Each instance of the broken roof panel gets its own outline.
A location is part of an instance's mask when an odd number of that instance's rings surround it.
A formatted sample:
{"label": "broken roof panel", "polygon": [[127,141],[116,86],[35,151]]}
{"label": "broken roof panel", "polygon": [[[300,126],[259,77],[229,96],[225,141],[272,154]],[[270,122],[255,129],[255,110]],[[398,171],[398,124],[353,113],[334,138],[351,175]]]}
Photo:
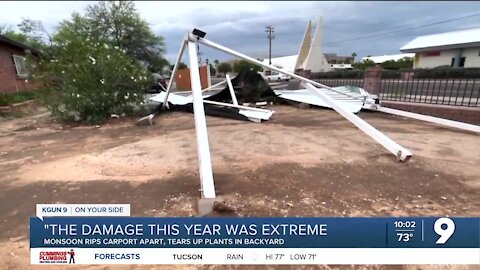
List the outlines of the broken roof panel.
{"label": "broken roof panel", "polygon": [[[345,109],[353,113],[356,113],[362,109],[364,102],[364,96],[360,88],[347,86],[343,86],[341,87],[333,87],[337,91],[349,94],[350,96],[343,95],[339,93],[320,88],[319,89],[336,101],[341,106]],[[317,94],[308,89],[301,89],[297,90],[273,90],[281,98],[289,100],[313,105],[322,107],[331,108],[328,104],[321,99]]]}

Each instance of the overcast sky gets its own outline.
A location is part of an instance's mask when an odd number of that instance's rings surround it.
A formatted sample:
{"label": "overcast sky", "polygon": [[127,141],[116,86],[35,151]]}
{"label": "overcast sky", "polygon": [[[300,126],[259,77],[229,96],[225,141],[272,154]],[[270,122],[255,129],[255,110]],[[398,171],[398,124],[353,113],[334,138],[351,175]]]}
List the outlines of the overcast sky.
{"label": "overcast sky", "polygon": [[[417,27],[427,24],[480,13],[480,2],[431,1],[421,2],[325,2],[321,1],[313,2],[284,1],[274,2],[219,2],[204,2],[200,1],[184,2],[165,2],[149,1],[136,3],[136,7],[144,19],[149,22],[155,33],[165,37],[168,61],[174,62],[182,36],[195,27],[207,32],[207,38],[221,44],[254,57],[263,58],[268,56],[268,39],[264,31],[266,25],[274,25],[276,37],[273,41],[272,49],[274,57],[297,54],[308,20],[316,20],[323,16],[324,28],[323,52],[351,55],[355,51],[359,58],[368,55],[400,54],[399,48],[418,35],[430,34],[467,28],[480,27],[480,16],[424,27]],[[71,13],[75,11],[82,13],[91,2],[78,1],[70,2],[65,1],[5,2],[1,1],[0,6],[0,25],[9,25],[13,27],[20,23],[22,17],[41,20],[49,31],[54,31],[55,27],[61,20],[69,18]],[[201,46],[202,58],[225,60],[229,60],[233,57]],[[405,27],[414,29],[400,31],[379,37],[349,41],[344,40],[380,33],[386,33]]]}

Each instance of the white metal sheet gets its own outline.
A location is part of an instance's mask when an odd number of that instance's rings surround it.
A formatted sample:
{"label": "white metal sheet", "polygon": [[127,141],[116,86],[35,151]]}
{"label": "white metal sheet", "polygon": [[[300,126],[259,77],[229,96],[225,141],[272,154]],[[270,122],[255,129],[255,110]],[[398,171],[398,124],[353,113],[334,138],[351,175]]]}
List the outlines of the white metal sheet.
{"label": "white metal sheet", "polygon": [[[361,88],[351,87],[335,87],[334,89],[338,91],[344,92],[349,94],[350,96],[342,95],[342,94],[326,89],[319,88],[319,90],[326,94],[338,103],[344,109],[353,113],[356,113],[362,109],[363,103],[363,96],[361,91],[359,89]],[[298,90],[273,90],[281,98],[285,99],[309,104],[329,108],[333,108],[321,99],[317,94],[312,91],[308,89],[300,89]],[[356,99],[351,96],[358,97]]]}
{"label": "white metal sheet", "polygon": [[[261,120],[269,120],[275,111],[270,110],[255,108],[247,108],[246,106],[242,106],[233,104],[224,104],[226,103],[208,101],[209,103],[222,106],[226,106],[240,108],[239,113],[245,116],[254,122],[261,122]],[[193,98],[191,93],[186,92],[184,93],[170,93],[168,98],[169,102],[175,105],[184,105],[188,104],[193,103]],[[153,101],[162,103],[165,99],[166,92],[162,92],[150,98]],[[209,93],[203,92],[203,98],[209,97],[215,93]],[[204,102],[208,103],[205,99]]]}
{"label": "white metal sheet", "polygon": [[273,114],[275,112],[271,111],[257,111],[242,109],[240,109],[239,112],[241,114],[247,117],[247,118],[251,118],[263,120],[269,120]]}
{"label": "white metal sheet", "polygon": [[[193,103],[193,97],[191,92],[186,92],[182,93],[170,93],[168,99],[169,102],[175,105],[185,105],[191,103]],[[156,95],[151,97],[150,100],[161,103],[163,103],[165,99],[166,93],[164,92],[160,92],[160,93]],[[210,96],[214,94],[214,93],[207,91],[209,92],[202,92],[203,99]]]}

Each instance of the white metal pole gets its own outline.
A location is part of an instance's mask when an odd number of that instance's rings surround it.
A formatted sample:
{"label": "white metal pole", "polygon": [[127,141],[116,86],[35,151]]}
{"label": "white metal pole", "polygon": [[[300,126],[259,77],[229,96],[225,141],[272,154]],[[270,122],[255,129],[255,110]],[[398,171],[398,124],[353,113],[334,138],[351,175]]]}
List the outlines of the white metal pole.
{"label": "white metal pole", "polygon": [[372,110],[390,114],[411,118],[424,121],[456,128],[470,131],[480,133],[480,126],[466,123],[457,121],[450,120],[437,117],[409,112],[401,110],[393,109],[380,106],[377,106],[377,108]]}
{"label": "white metal pole", "polygon": [[207,91],[216,87],[225,83],[226,81],[226,79],[222,81],[206,88],[202,90],[202,92]]}
{"label": "white metal pole", "polygon": [[412,156],[412,153],[407,149],[398,144],[384,134],[379,131],[362,119],[353,113],[344,109],[344,108],[340,106],[330,97],[309,83],[306,83],[305,86],[311,90],[319,96],[325,103],[329,104],[332,108],[362,131],[373,139],[397,157],[400,161],[405,161]]}
{"label": "white metal pole", "polygon": [[274,70],[278,72],[298,79],[306,83],[310,83],[315,86],[325,88],[331,91],[333,91],[342,95],[351,97],[352,98],[360,100],[364,99],[357,96],[354,96],[334,89],[334,88],[325,85],[298,75],[281,69],[274,66],[265,64],[253,58],[223,46],[211,41],[204,38],[199,38],[199,42],[210,47],[220,50],[229,54],[240,58],[268,69]]}
{"label": "white metal pole", "polygon": [[192,90],[193,100],[194,116],[196,133],[200,178],[201,182],[202,198],[215,198],[216,196],[212,170],[211,160],[205,114],[204,109],[200,77],[197,54],[196,44],[192,41],[188,41],[188,49],[190,65],[190,73]]}
{"label": "white metal pole", "polygon": [[273,112],[275,111],[263,109],[259,108],[246,106],[240,105],[238,105],[220,102],[208,100],[203,100],[204,103],[216,105],[228,107],[231,107],[241,109],[256,111],[263,112]]}
{"label": "white metal pole", "polygon": [[232,102],[234,105],[238,105],[238,101],[237,101],[233,86],[232,85],[229,74],[226,74],[226,78],[229,90],[231,95],[232,101]]}
{"label": "white metal pole", "polygon": [[181,60],[183,55],[183,53],[187,44],[188,36],[188,34],[187,33],[184,37],[184,38],[180,47],[174,67],[171,74],[168,86],[167,86],[165,98],[162,106],[163,106],[164,110],[166,108],[168,108],[168,97],[179,66]]}

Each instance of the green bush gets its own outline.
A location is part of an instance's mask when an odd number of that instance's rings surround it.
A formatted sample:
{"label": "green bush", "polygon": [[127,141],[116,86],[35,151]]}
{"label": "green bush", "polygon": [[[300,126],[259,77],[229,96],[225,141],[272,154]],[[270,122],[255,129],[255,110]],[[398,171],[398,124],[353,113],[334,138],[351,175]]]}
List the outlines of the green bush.
{"label": "green bush", "polygon": [[437,68],[429,69],[417,69],[413,70],[415,73],[415,78],[422,78],[443,79],[456,79],[454,78],[475,79],[480,78],[480,68],[461,68],[443,67],[445,66]]}
{"label": "green bush", "polygon": [[237,73],[238,73],[242,70],[247,69],[252,69],[256,71],[261,71],[262,69],[263,68],[259,66],[255,64],[254,64],[242,59],[243,60],[236,61],[233,65],[233,71]]}
{"label": "green bush", "polygon": [[47,100],[51,98],[52,90],[47,88],[43,89],[42,89],[27,91],[23,91],[12,93],[0,93],[0,106],[8,106],[13,104],[22,102],[35,99],[42,104],[44,104]]}
{"label": "green bush", "polygon": [[33,99],[34,95],[30,92],[17,92],[15,93],[0,93],[0,106],[8,106],[13,104],[22,102]]}
{"label": "green bush", "polygon": [[52,99],[49,105],[53,115],[65,120],[83,121],[94,124],[103,122],[112,114],[130,114],[142,104],[144,91],[151,81],[150,74],[138,63],[126,54],[125,50],[110,46],[100,40],[83,40],[74,37],[53,45],[49,50],[49,59],[42,60],[36,68],[35,76],[48,82],[53,81],[59,92],[57,99]]}

